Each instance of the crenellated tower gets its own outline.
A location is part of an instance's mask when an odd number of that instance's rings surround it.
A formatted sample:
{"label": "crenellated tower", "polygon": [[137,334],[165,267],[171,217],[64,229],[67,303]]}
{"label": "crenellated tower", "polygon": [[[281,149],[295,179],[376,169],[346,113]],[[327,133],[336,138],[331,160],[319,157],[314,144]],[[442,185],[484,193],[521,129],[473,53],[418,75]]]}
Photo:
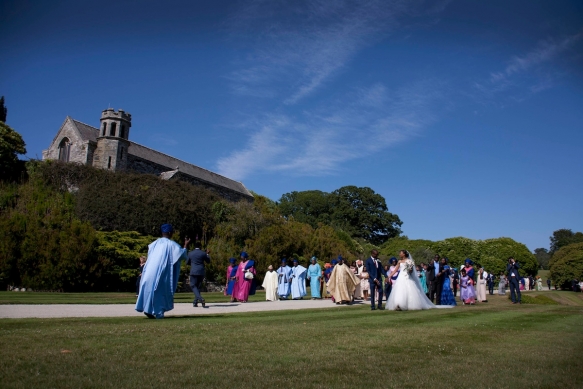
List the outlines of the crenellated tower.
{"label": "crenellated tower", "polygon": [[117,113],[112,107],[102,111],[100,122],[99,133],[96,147],[93,158],[93,166],[100,168],[111,170],[123,170],[127,167],[129,140],[129,135],[131,124],[131,114],[125,112],[120,108]]}

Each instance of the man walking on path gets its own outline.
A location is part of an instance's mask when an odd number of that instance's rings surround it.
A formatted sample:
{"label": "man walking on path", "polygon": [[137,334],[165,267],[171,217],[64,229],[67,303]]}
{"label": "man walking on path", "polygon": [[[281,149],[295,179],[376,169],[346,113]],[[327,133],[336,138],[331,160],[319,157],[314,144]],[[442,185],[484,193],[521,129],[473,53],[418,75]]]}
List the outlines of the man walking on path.
{"label": "man walking on path", "polygon": [[205,306],[205,300],[201,297],[200,291],[205,275],[205,263],[210,263],[209,249],[204,252],[201,248],[201,242],[195,242],[195,249],[188,254],[188,258],[186,264],[191,266],[190,275],[190,285],[194,294],[193,307],[198,307],[199,301],[204,309]]}
{"label": "man walking on path", "polygon": [[139,295],[136,303],[135,310],[139,312],[143,312],[149,318],[155,318],[160,319],[164,317],[164,312],[174,309],[174,294],[177,287],[180,270],[181,261],[186,258],[187,247],[191,240],[186,238],[182,249],[179,244],[171,240],[174,231],[172,225],[168,224],[163,224],[161,228],[162,237],[158,239],[149,245],[148,258],[143,270],[139,288]]}

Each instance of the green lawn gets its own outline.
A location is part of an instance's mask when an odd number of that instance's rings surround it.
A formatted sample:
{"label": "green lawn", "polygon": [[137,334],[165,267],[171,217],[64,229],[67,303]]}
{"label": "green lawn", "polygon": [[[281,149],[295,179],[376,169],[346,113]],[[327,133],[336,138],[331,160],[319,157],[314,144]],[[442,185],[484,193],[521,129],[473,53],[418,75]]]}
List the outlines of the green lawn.
{"label": "green lawn", "polygon": [[[491,296],[489,303],[452,309],[409,312],[370,311],[367,306],[314,310],[181,317],[153,320],[139,317],[102,319],[0,319],[0,367],[2,388],[58,387],[63,388],[188,388],[193,387],[216,388],[246,387],[261,388],[384,388],[388,387],[475,388],[583,388],[583,306],[575,295],[571,305],[511,305],[505,297]],[[557,298],[566,298],[565,292],[546,294]]]}
{"label": "green lawn", "polygon": [[[6,292],[2,291],[0,294],[0,305],[5,304],[130,304],[136,302],[136,298],[134,293],[59,293],[37,292]],[[220,302],[228,302],[231,297],[225,296],[221,293],[202,293],[203,296],[207,302],[217,303]],[[174,301],[178,303],[182,302],[187,303],[193,300],[193,293],[176,293]],[[250,296],[249,301],[265,301],[265,291],[257,291],[256,295]]]}

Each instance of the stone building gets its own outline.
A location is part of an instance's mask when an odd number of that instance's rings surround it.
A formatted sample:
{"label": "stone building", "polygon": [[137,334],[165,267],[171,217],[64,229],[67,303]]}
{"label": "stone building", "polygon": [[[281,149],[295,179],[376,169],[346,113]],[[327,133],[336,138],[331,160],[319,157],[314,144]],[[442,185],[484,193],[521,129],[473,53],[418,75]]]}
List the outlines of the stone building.
{"label": "stone building", "polygon": [[65,162],[75,162],[115,171],[126,170],[149,174],[155,174],[166,180],[181,180],[197,185],[201,185],[216,192],[223,197],[232,201],[246,200],[251,201],[254,195],[241,183],[197,166],[136,143],[129,140],[131,124],[131,114],[125,112],[121,109],[117,112],[112,108],[102,111],[99,129],[67,117],[47,150],[43,150],[43,160],[59,160]]}

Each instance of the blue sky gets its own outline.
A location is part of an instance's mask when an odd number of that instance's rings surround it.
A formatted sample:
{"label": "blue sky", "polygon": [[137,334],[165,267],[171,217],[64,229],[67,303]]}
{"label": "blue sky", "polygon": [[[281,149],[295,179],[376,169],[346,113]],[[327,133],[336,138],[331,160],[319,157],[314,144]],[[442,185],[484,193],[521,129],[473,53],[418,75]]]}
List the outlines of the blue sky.
{"label": "blue sky", "polygon": [[0,94],[6,97],[9,124],[24,136],[30,158],[40,157],[67,115],[98,127],[100,112],[109,106],[132,113],[132,140],[241,181],[252,190],[276,200],[285,192],[313,189],[331,191],[345,185],[369,186],[386,198],[390,211],[402,217],[404,234],[411,238],[440,239],[456,236],[483,239],[508,236],[526,244],[531,249],[548,246],[551,233],[561,227],[583,232],[583,3],[576,1],[339,1],[97,1],[3,1],[0,5]]}

